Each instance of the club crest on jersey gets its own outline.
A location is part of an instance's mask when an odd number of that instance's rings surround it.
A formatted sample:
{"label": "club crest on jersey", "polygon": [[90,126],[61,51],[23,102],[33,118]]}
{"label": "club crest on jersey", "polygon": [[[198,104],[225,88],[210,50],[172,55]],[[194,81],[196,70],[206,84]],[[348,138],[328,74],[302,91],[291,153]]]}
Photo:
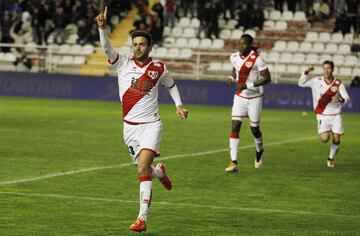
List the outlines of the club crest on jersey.
{"label": "club crest on jersey", "polygon": [[157,62],[156,62],[152,64],[155,66],[158,67],[162,66],[161,65],[161,64]]}
{"label": "club crest on jersey", "polygon": [[148,71],[148,75],[152,80],[153,78],[153,80],[157,78],[158,74],[158,72],[156,71]]}
{"label": "club crest on jersey", "polygon": [[251,68],[253,64],[253,62],[249,62],[249,61],[245,63],[245,65],[247,68]]}
{"label": "club crest on jersey", "polygon": [[257,56],[253,55],[249,58],[253,59]]}
{"label": "club crest on jersey", "polygon": [[338,87],[336,86],[332,86],[331,89],[331,91],[336,92],[338,89]]}

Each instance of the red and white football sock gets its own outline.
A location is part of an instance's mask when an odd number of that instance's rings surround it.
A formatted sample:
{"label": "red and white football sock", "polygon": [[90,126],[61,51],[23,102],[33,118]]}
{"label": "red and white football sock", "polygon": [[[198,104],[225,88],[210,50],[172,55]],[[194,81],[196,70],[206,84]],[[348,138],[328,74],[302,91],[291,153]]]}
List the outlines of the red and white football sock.
{"label": "red and white football sock", "polygon": [[233,162],[237,162],[237,156],[239,141],[239,135],[236,133],[232,133],[229,140],[230,155],[231,159]]}
{"label": "red and white football sock", "polygon": [[340,141],[339,143],[335,143],[333,141],[330,147],[330,150],[329,159],[334,159],[336,154],[338,153],[340,146]]}
{"label": "red and white football sock", "polygon": [[145,175],[143,176],[139,176],[140,186],[140,208],[138,217],[142,217],[145,221],[146,222],[147,221],[148,209],[150,207],[152,192],[152,177],[149,175]]}
{"label": "red and white football sock", "polygon": [[152,177],[163,178],[163,171],[159,168],[157,168],[153,166],[151,166],[152,168],[152,175],[151,175]]}

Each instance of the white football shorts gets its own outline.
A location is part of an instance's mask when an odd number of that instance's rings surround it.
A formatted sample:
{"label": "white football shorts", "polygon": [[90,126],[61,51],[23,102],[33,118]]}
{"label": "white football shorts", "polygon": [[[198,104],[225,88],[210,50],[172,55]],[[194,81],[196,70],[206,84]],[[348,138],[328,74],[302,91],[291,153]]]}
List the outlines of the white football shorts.
{"label": "white football shorts", "polygon": [[159,119],[159,121],[148,123],[134,125],[128,124],[124,122],[124,126],[123,130],[124,140],[125,143],[128,147],[129,152],[135,165],[137,163],[137,159],[140,153],[140,151],[145,149],[154,151],[155,155],[158,156],[160,155],[160,146],[162,126],[162,123]]}
{"label": "white football shorts", "polygon": [[318,134],[322,134],[321,133],[330,131],[333,133],[342,135],[344,134],[344,130],[343,126],[342,117],[340,114],[332,116],[330,115],[325,115],[317,114],[316,119],[317,117],[318,125]]}
{"label": "white football shorts", "polygon": [[234,95],[232,110],[232,120],[236,120],[241,121],[243,117],[249,117],[250,122],[250,126],[255,127],[259,126],[260,121],[260,117],[262,109],[262,96],[261,96],[254,98],[249,99]]}

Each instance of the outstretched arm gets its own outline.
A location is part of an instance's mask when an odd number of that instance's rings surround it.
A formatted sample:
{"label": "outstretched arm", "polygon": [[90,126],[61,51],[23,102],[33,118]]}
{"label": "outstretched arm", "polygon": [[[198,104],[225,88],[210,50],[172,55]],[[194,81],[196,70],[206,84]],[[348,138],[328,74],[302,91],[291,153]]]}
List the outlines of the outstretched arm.
{"label": "outstretched arm", "polygon": [[116,61],[118,57],[118,53],[114,50],[108,37],[106,30],[107,8],[107,7],[105,7],[104,12],[100,14],[96,17],[96,21],[98,26],[99,31],[100,41],[101,45],[105,52],[111,64]]}
{"label": "outstretched arm", "polygon": [[169,78],[167,78],[165,83],[164,86],[167,87],[168,91],[174,102],[176,107],[176,114],[182,119],[186,119],[188,116],[188,112],[187,110],[182,103],[181,99],[180,94],[176,85],[173,79]]}

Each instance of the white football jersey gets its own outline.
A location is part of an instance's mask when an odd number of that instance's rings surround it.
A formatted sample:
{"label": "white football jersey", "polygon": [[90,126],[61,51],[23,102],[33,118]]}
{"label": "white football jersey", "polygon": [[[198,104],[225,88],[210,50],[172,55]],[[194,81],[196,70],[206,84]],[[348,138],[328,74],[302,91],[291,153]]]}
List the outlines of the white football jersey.
{"label": "white football jersey", "polygon": [[[230,55],[230,61],[232,65],[236,72],[236,81],[242,81],[242,83],[247,82],[254,82],[260,79],[260,72],[269,68],[258,53],[252,50],[248,55],[244,57],[238,52],[234,53]],[[263,94],[263,86],[259,86],[239,91],[241,90],[236,90],[236,95],[246,98],[252,98],[264,95]]]}
{"label": "white football jersey", "polygon": [[165,65],[159,61],[153,61],[151,57],[147,62],[141,65],[134,60],[133,56],[127,55],[119,55],[117,59],[111,64],[116,68],[118,75],[119,96],[122,103],[124,121],[130,123],[144,123],[153,122],[159,120],[160,118],[158,110],[158,87],[160,84],[166,87],[170,88],[174,85],[174,81],[171,79]]}
{"label": "white football jersey", "polygon": [[[310,87],[312,91],[313,103],[313,107],[315,112],[319,114],[326,115],[336,115],[341,113],[342,103],[336,102],[330,100],[319,105],[319,102],[323,95],[327,93],[336,94],[343,98],[345,103],[350,99],[345,87],[343,83],[339,80],[335,79],[330,83],[326,82],[323,76],[319,76],[312,78],[308,78],[306,74],[302,73],[298,82],[300,87]],[[319,106],[323,105],[323,109],[318,110]]]}

